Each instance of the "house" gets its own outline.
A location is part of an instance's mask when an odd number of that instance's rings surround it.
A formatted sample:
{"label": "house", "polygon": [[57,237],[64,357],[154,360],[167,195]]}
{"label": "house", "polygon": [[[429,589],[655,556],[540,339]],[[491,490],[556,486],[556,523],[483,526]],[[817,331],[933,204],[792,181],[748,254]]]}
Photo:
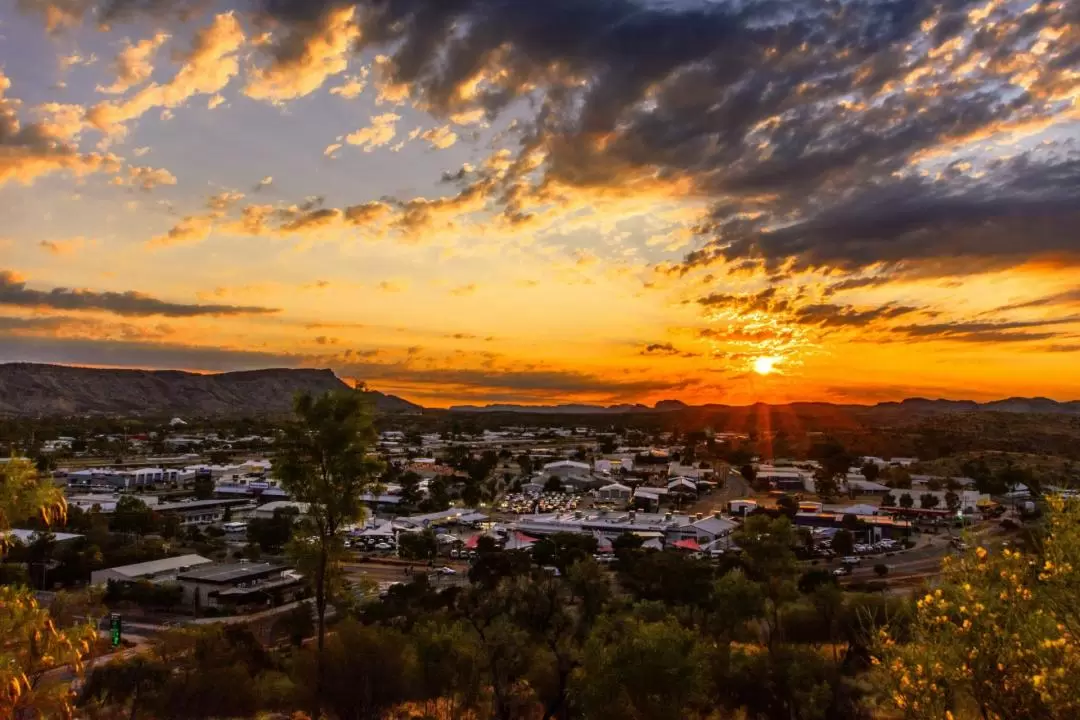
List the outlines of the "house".
{"label": "house", "polygon": [[178,573],[194,567],[211,563],[210,559],[194,554],[188,554],[174,557],[93,571],[91,575],[91,585],[105,585],[108,581],[121,582],[150,581],[155,582],[173,579]]}
{"label": "house", "polygon": [[728,536],[740,526],[735,521],[723,517],[721,513],[716,512],[710,516],[695,516],[694,521],[683,525],[674,530],[668,532],[667,536],[668,542],[675,542],[681,540],[692,540],[701,546]]}
{"label": "house", "polygon": [[602,501],[619,503],[628,502],[633,494],[633,490],[628,486],[618,483],[613,483],[597,490],[597,498]]}
{"label": "house", "polygon": [[658,508],[662,498],[667,495],[667,488],[643,487],[639,487],[634,492],[633,501],[640,506],[650,507],[654,505]]}
{"label": "house", "polygon": [[237,563],[233,564],[208,564],[178,573],[175,578],[182,590],[182,603],[197,608],[258,604],[276,606],[296,599],[303,593],[304,583],[302,577],[291,572],[287,566],[269,563]]}
{"label": "house", "polygon": [[669,495],[679,495],[696,497],[698,492],[697,484],[692,480],[686,477],[676,477],[667,484],[667,491]]}

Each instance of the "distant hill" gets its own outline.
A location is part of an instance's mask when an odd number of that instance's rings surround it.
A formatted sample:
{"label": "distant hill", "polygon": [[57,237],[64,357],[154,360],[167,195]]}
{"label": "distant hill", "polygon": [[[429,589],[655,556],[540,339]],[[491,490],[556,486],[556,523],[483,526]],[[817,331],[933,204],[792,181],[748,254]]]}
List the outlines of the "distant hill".
{"label": "distant hill", "polygon": [[1059,402],[1046,398],[1011,398],[983,403],[965,400],[911,398],[896,402],[884,402],[873,405],[866,405],[798,402],[787,404],[773,404],[759,403],[747,406],[712,404],[693,406],[677,400],[661,400],[652,407],[640,404],[626,404],[606,406],[579,404],[546,405],[538,406],[507,404],[451,406],[450,412],[481,413],[563,414],[572,415],[644,413],[665,413],[685,411],[732,412],[769,409],[775,411],[789,410],[797,414],[807,413],[811,414],[843,411],[850,415],[885,418],[893,415],[906,417],[977,412],[1035,413],[1080,415],[1080,401]]}
{"label": "distant hill", "polygon": [[[273,369],[213,374],[200,374],[169,370],[98,369],[27,363],[0,364],[0,416],[29,416],[40,417],[86,415],[122,416],[188,416],[192,417],[285,414],[291,412],[293,396],[305,390],[314,394],[349,387],[329,369]],[[420,407],[395,396],[369,391],[378,411],[390,413],[420,411]]]}

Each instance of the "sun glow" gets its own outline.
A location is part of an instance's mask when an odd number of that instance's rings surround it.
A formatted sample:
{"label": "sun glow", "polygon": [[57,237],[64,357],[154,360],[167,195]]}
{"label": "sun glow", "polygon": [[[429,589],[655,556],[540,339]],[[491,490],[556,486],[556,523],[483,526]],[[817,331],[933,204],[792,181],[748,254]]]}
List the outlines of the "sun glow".
{"label": "sun glow", "polygon": [[778,359],[776,357],[766,356],[754,358],[752,364],[752,368],[754,372],[760,375],[767,375],[773,372]]}

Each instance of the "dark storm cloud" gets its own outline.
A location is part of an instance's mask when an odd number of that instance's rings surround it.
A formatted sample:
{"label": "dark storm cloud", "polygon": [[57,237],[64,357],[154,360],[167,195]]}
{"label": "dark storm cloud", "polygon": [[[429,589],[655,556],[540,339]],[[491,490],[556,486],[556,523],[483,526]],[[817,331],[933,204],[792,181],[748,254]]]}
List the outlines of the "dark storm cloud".
{"label": "dark storm cloud", "polygon": [[[1067,158],[1042,164],[1026,156],[996,164],[991,179],[930,181],[919,179],[874,185],[852,193],[847,199],[805,220],[777,229],[754,228],[726,238],[724,246],[716,245],[716,256],[733,259],[756,253],[773,262],[795,257],[805,267],[831,266],[854,270],[877,262],[901,265],[922,259],[986,258],[1004,263],[1020,262],[1038,255],[1078,261],[1080,255],[1080,158]],[[707,253],[690,259],[697,262],[710,259]]]}
{"label": "dark storm cloud", "polygon": [[[406,87],[413,102],[439,116],[480,109],[493,119],[513,104],[517,139],[512,168],[495,182],[489,169],[448,176],[501,205],[507,220],[520,222],[558,186],[616,188],[675,181],[713,203],[712,218],[701,227],[707,244],[687,256],[683,267],[756,258],[772,270],[794,259],[794,267],[831,267],[852,271],[880,263],[906,265],[972,256],[1008,265],[1037,252],[1076,260],[1079,186],[1069,163],[1031,156],[1021,183],[1008,180],[1015,167],[980,167],[977,182],[961,163],[948,164],[937,179],[924,179],[911,168],[920,155],[948,144],[986,137],[1011,124],[1035,124],[1065,110],[1080,63],[1077,3],[999,3],[979,21],[969,13],[985,0],[853,0],[825,3],[810,0],[664,4],[625,0],[252,0],[239,6],[278,24],[267,62],[286,69],[310,49],[331,10],[354,6],[362,35],[355,50],[385,54],[383,81]],[[98,17],[126,18],[142,12],[193,5],[155,0],[111,0],[98,4]],[[85,7],[91,0],[54,0],[65,7]],[[528,161],[536,150],[544,155],[540,169]],[[26,6],[41,6],[45,0],[19,0]]]}
{"label": "dark storm cloud", "polygon": [[29,308],[42,307],[64,310],[99,310],[123,316],[145,316],[160,315],[173,317],[220,316],[276,313],[276,309],[254,306],[181,304],[168,302],[136,292],[97,292],[89,290],[62,288],[54,288],[50,290],[36,290],[27,287],[25,282],[9,271],[0,271],[0,304]]}

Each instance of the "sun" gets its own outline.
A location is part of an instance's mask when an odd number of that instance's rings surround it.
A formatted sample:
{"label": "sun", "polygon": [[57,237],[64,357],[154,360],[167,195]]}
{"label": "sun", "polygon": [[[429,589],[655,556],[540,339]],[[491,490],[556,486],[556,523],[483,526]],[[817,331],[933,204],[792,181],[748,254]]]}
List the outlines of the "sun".
{"label": "sun", "polygon": [[762,356],[754,359],[752,363],[752,368],[754,372],[760,375],[767,375],[773,372],[777,361],[777,357],[766,356]]}

